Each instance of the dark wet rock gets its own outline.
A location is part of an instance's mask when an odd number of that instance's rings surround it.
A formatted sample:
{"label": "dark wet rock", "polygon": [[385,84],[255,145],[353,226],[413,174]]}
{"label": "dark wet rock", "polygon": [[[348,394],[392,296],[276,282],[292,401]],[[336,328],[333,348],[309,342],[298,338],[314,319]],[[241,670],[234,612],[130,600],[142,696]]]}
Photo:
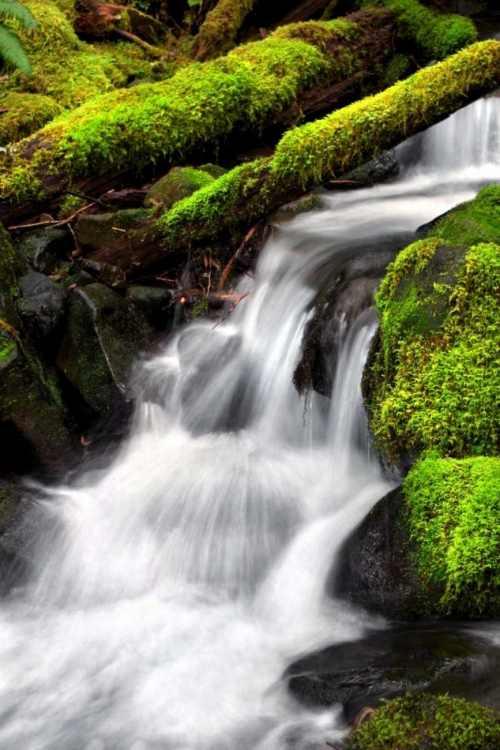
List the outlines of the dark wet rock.
{"label": "dark wet rock", "polygon": [[42,470],[55,474],[63,473],[74,459],[74,441],[60,393],[55,373],[41,363],[24,328],[13,300],[18,291],[17,278],[25,274],[27,269],[20,253],[13,247],[7,234],[0,227],[0,445],[0,468],[16,466],[19,471],[33,471]]}
{"label": "dark wet rock", "polygon": [[382,154],[381,156],[345,174],[339,182],[333,180],[325,185],[328,189],[340,189],[365,188],[381,183],[398,175],[399,173],[399,165],[397,160],[395,151],[391,150]]}
{"label": "dark wet rock", "polygon": [[61,372],[95,414],[106,414],[123,407],[129,398],[128,381],[132,365],[141,353],[148,351],[151,345],[149,330],[144,318],[131,302],[102,284],[96,283],[74,289],[70,297],[69,312],[64,337],[57,353],[56,362]]}
{"label": "dark wet rock", "polygon": [[406,520],[405,502],[401,488],[396,488],[378,502],[361,524],[345,542],[339,554],[339,563],[329,581],[328,588],[338,596],[360,605],[370,611],[395,620],[425,619],[435,616],[438,611],[438,603],[443,592],[439,588],[431,589],[429,585],[424,587],[416,571],[414,562],[415,548],[411,540]]}
{"label": "dark wet rock", "polygon": [[126,277],[125,272],[121,268],[102,262],[87,260],[83,260],[81,265],[83,270],[87,272],[96,280],[115,290],[125,289],[126,285]]}
{"label": "dark wet rock", "polygon": [[203,170],[198,168],[186,167],[174,167],[163,177],[151,186],[146,195],[144,202],[145,207],[160,205],[165,209],[171,208],[176,202],[190,196],[199,189],[211,183],[214,178],[207,169]]}
{"label": "dark wet rock", "polygon": [[347,721],[351,721],[364,706],[377,706],[382,699],[392,698],[413,690],[441,693],[478,700],[494,708],[498,700],[498,691],[495,686],[497,673],[500,666],[500,649],[473,631],[456,625],[444,626],[438,623],[426,623],[419,626],[393,626],[381,631],[373,631],[360,641],[339,644],[302,658],[290,666],[285,674],[290,692],[302,703],[314,707],[326,707],[342,703]]}
{"label": "dark wet rock", "polygon": [[120,211],[100,214],[79,215],[76,227],[76,236],[78,245],[87,251],[96,250],[107,247],[123,235],[125,230],[136,228],[149,217],[149,212],[144,209],[125,209]]}
{"label": "dark wet rock", "polygon": [[331,396],[340,343],[350,325],[363,310],[373,305],[375,292],[380,282],[380,277],[370,277],[366,277],[341,279],[330,288],[317,304],[315,317],[308,323],[304,334],[302,358],[294,373],[294,382],[299,392],[304,392],[312,389],[324,396]]}
{"label": "dark wet rock", "polygon": [[30,265],[34,270],[44,274],[50,274],[54,272],[58,263],[59,259],[64,258],[72,251],[74,244],[72,239],[67,229],[61,228],[56,228],[47,227],[23,233],[17,242],[17,246]]}
{"label": "dark wet rock", "polygon": [[28,511],[32,506],[32,491],[16,482],[0,477],[0,597],[8,594],[14,586],[21,584],[25,581],[34,548],[35,530],[28,522],[26,516]]}
{"label": "dark wet rock", "polygon": [[127,289],[126,298],[138,308],[148,321],[151,326],[158,330],[164,331],[169,329],[173,324],[175,312],[175,305],[177,293],[174,290],[163,287],[153,287],[141,285],[130,285]]}
{"label": "dark wet rock", "polygon": [[36,340],[45,340],[57,334],[66,315],[68,303],[68,291],[42,274],[35,272],[30,272],[19,279],[20,298],[17,305],[18,311],[32,338]]}

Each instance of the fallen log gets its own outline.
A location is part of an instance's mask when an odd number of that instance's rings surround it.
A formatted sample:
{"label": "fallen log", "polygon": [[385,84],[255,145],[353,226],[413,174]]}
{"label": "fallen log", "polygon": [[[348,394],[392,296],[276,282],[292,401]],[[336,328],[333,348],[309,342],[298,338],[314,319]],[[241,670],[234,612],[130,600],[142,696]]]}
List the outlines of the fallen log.
{"label": "fallen log", "polygon": [[128,32],[150,44],[155,44],[165,36],[166,30],[160,22],[133,7],[101,2],[97,0],[78,0],[75,4],[76,17],[73,24],[75,31],[83,38],[100,40],[112,38],[117,30]]}
{"label": "fallen log", "polygon": [[[152,165],[185,159],[195,149],[210,144],[214,147],[232,132],[261,128],[271,122],[303,93],[314,88],[329,90],[354,76],[381,74],[383,63],[392,53],[399,15],[384,8],[363,10],[346,18],[325,23],[313,22],[282,27],[266,39],[239,47],[224,58],[189,66],[166,81],[114,92],[91,100],[14,146],[10,154],[0,157],[0,220],[6,224],[15,223],[57,203],[68,184],[88,194],[119,186],[111,180],[113,176],[140,172]],[[296,123],[297,113],[291,108],[288,123]],[[404,0],[406,4],[419,6],[416,0]],[[332,101],[340,103],[340,95]]]}
{"label": "fallen log", "polygon": [[243,230],[298,196],[374,158],[409,137],[442,120],[466,104],[496,88],[500,82],[500,42],[492,40],[475,44],[445,61],[424,69],[379,94],[366,98],[315,122],[309,123],[286,133],[277,146],[274,156],[244,164],[177,204],[154,223],[129,234],[126,238],[93,255],[93,259],[119,266],[129,273],[167,259],[169,255],[215,241],[223,232],[227,236],[239,229]]}
{"label": "fallen log", "polygon": [[229,49],[236,39],[238,33],[246,17],[254,5],[254,0],[219,0],[214,9],[210,10],[201,26],[193,48],[193,58],[200,61],[204,61],[219,56]]}

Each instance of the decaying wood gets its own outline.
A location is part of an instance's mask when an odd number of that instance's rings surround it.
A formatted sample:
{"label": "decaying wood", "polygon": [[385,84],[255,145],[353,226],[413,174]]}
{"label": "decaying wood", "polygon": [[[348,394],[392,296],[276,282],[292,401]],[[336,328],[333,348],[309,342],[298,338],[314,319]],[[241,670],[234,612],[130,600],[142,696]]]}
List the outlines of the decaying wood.
{"label": "decaying wood", "polygon": [[284,16],[280,21],[278,25],[284,25],[292,23],[307,21],[320,11],[325,9],[331,0],[304,0]]}
{"label": "decaying wood", "polygon": [[134,37],[133,42],[139,39],[150,44],[154,44],[165,35],[165,30],[162,24],[155,19],[129,6],[99,2],[95,0],[77,0],[75,7],[77,14],[74,24],[75,29],[81,36],[93,39],[102,39],[111,38],[117,30],[127,31]]}

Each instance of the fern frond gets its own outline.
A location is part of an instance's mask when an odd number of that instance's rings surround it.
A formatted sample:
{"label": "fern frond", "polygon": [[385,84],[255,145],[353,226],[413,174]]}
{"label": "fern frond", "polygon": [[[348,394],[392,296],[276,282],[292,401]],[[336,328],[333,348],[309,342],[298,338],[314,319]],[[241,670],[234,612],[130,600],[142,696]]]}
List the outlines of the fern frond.
{"label": "fern frond", "polygon": [[18,68],[28,76],[31,71],[31,65],[22,45],[17,35],[8,28],[4,24],[0,22],[0,55],[6,62],[11,64]]}
{"label": "fern frond", "polygon": [[30,10],[15,0],[0,0],[0,18],[7,19],[14,19],[19,21],[25,29],[32,29],[37,28],[38,25]]}

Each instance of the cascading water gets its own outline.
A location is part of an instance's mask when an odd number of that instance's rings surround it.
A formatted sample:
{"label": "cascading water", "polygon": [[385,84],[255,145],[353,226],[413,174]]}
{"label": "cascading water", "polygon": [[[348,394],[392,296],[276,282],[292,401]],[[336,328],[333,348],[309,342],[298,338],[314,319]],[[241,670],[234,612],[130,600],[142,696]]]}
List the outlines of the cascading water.
{"label": "cascading water", "polygon": [[[325,582],[344,539],[389,487],[368,450],[359,382],[376,321],[372,312],[366,310],[343,332],[331,402],[313,393],[304,404],[291,383],[304,329],[319,287],[362,253],[404,245],[418,226],[472,195],[482,182],[500,179],[498,137],[500,99],[476,103],[425,135],[420,165],[414,164],[395,182],[368,190],[325,196],[323,209],[295,219],[266,244],[254,278],[240,284],[241,301],[229,318],[215,328],[208,322],[193,323],[173,336],[162,354],[143,366],[137,381],[137,409],[130,437],[109,469],[48,493],[39,506],[44,519],[31,582],[2,602],[0,612],[0,747],[4,750],[128,750],[228,748],[271,750],[332,738],[343,729],[337,711],[314,713],[295,705],[279,677],[299,653],[360,637],[372,617],[324,595]],[[447,145],[455,128],[467,134],[467,150],[459,153]]]}

